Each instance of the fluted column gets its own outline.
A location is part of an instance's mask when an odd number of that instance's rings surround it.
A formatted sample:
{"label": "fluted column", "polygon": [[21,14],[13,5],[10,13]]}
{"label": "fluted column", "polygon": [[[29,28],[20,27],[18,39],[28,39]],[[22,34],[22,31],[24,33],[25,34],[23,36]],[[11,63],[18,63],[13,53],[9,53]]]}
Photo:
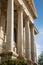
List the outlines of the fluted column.
{"label": "fluted column", "polygon": [[23,29],[23,56],[25,56],[25,26]]}
{"label": "fluted column", "polygon": [[7,37],[6,50],[9,51],[13,51],[13,41],[14,37],[13,39],[14,34],[13,36],[14,30],[14,0],[8,0],[8,4],[7,15]]}
{"label": "fluted column", "polygon": [[1,0],[0,2],[0,23],[1,21]]}
{"label": "fluted column", "polygon": [[[35,63],[37,63],[37,52],[36,43],[36,39],[35,42],[35,47],[34,45],[35,53],[34,51],[35,55]],[[36,35],[35,34],[34,32],[34,39]]]}
{"label": "fluted column", "polygon": [[25,38],[26,41],[26,56],[29,61],[31,60],[31,44],[30,33],[30,24],[28,18],[25,22],[25,33],[26,37],[25,35],[26,39]]}
{"label": "fluted column", "polygon": [[35,62],[35,45],[34,34],[34,25],[31,25],[31,57],[33,62]]}
{"label": "fluted column", "polygon": [[[0,27],[1,25],[1,0],[0,2]],[[0,34],[1,32],[1,26],[0,28]],[[1,56],[0,58],[0,63],[1,61]]]}
{"label": "fluted column", "polygon": [[0,1],[0,16],[1,14],[1,0]]}
{"label": "fluted column", "polygon": [[20,9],[18,11],[18,28],[17,41],[17,46],[18,54],[21,55],[23,54],[23,11],[24,10]]}

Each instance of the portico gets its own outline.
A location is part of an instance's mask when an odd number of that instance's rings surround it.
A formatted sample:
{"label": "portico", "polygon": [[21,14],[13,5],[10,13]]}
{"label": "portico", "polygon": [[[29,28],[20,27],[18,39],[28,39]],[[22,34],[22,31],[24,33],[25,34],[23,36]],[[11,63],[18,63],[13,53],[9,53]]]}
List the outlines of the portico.
{"label": "portico", "polygon": [[[35,44],[34,35],[38,34],[38,32],[34,25],[34,19],[38,17],[37,16],[34,6],[33,0],[29,1],[21,0],[6,0],[8,1],[5,0],[5,2],[3,2],[3,0],[1,2],[2,7],[1,5],[1,16],[2,14],[1,18],[5,17],[4,18],[4,23],[1,19],[0,32],[3,36],[0,36],[0,40],[4,41],[0,43],[2,43],[2,52],[0,53],[1,57],[4,53],[4,56],[8,54],[9,56],[9,54],[13,57],[11,58],[15,58],[14,59],[18,57],[16,56],[20,56],[18,55],[23,56],[27,59],[28,59],[28,60],[30,64],[30,65],[33,64],[37,64],[37,61],[35,61],[36,57],[35,48],[36,50]],[[3,7],[2,9],[3,5],[4,4],[4,13],[3,11]],[[2,30],[3,33],[1,33]],[[6,4],[6,8],[5,6]]]}

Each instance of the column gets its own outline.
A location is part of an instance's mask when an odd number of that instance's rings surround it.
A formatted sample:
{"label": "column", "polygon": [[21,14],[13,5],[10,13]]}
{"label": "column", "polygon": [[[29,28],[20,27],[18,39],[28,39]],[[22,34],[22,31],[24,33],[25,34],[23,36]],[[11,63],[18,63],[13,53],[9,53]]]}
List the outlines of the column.
{"label": "column", "polygon": [[5,16],[3,15],[1,15],[1,22],[0,33],[0,43],[2,47],[2,51],[6,50],[4,49],[5,41]]}
{"label": "column", "polygon": [[21,56],[23,53],[23,11],[24,10],[20,9],[18,11],[18,28],[17,41],[17,46],[18,54]]}
{"label": "column", "polygon": [[25,56],[25,26],[23,29],[23,56]]}
{"label": "column", "polygon": [[1,14],[1,0],[0,1],[0,16]]}
{"label": "column", "polygon": [[28,18],[26,22],[25,20],[25,31],[26,37],[25,35],[26,40],[25,38],[26,42],[26,56],[29,61],[31,60],[31,44],[30,33],[30,24]]}
{"label": "column", "polygon": [[1,21],[1,0],[0,1],[0,23]]}
{"label": "column", "polygon": [[[37,52],[36,43],[36,39],[35,42],[34,46],[35,45],[34,47],[35,51],[34,54],[35,52],[35,62],[37,65]],[[35,34],[34,32],[34,39],[36,35]]]}
{"label": "column", "polygon": [[[1,0],[0,1],[0,34],[1,32]],[[1,61],[1,56],[0,58],[0,63]],[[0,40],[1,40],[1,39],[0,38]],[[0,41],[0,43],[1,43],[1,42]]]}
{"label": "column", "polygon": [[8,4],[7,15],[7,37],[6,50],[9,51],[13,51],[13,43],[14,39],[13,41],[14,37],[13,39],[14,34],[13,36],[14,32],[14,0],[8,0]]}
{"label": "column", "polygon": [[35,51],[35,47],[34,49],[35,45],[34,36],[34,25],[32,23],[31,28],[31,56],[33,63],[35,60],[35,52],[34,54]]}

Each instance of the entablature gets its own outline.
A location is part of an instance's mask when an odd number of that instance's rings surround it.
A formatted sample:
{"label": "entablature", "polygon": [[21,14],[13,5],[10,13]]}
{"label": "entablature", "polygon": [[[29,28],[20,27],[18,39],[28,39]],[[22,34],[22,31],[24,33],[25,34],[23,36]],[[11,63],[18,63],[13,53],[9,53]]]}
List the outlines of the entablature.
{"label": "entablature", "polygon": [[33,0],[26,0],[30,10],[33,15],[34,19],[38,17],[37,14],[35,6]]}
{"label": "entablature", "polygon": [[19,9],[22,8],[26,15],[26,17],[28,17],[33,24],[35,22],[32,20],[34,20],[32,16],[31,15],[31,14],[28,9],[24,1],[22,0],[16,0],[14,1],[17,6]]}
{"label": "entablature", "polygon": [[39,33],[36,27],[34,25],[34,32],[36,36],[38,33]]}

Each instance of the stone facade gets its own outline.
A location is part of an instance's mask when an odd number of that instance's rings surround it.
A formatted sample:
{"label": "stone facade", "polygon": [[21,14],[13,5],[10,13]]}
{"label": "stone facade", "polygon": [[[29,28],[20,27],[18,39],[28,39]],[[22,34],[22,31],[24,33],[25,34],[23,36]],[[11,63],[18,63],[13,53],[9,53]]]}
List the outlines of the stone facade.
{"label": "stone facade", "polygon": [[30,65],[33,64],[33,65],[36,64],[37,65],[37,61],[36,48],[35,37],[37,33],[38,35],[38,32],[35,26],[34,25],[34,19],[38,18],[37,17],[37,14],[35,8],[33,0],[3,0],[5,1],[1,0],[0,1],[0,56],[1,60],[4,59],[5,55],[9,55],[10,54],[11,55],[13,59],[17,58],[17,56],[21,55],[19,56],[24,56],[27,60],[28,58],[28,60],[30,63]]}

